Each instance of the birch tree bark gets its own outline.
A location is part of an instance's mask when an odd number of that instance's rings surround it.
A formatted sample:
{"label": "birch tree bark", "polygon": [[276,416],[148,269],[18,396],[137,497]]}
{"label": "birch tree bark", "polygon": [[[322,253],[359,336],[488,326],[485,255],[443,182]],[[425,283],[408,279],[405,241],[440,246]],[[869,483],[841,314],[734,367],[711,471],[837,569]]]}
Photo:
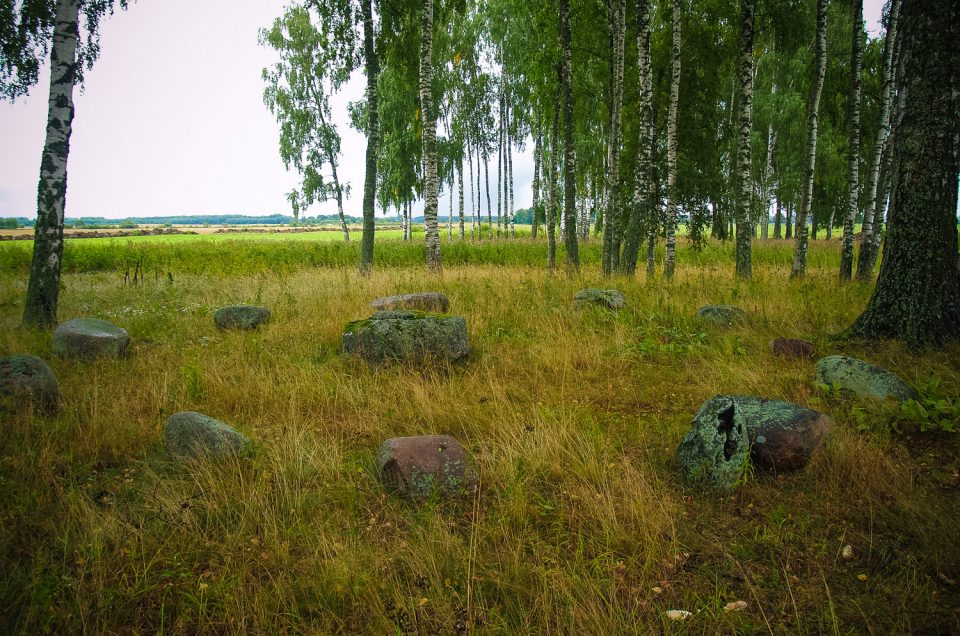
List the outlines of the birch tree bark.
{"label": "birch tree bark", "polygon": [[549,157],[549,193],[546,222],[547,226],[548,250],[547,249],[548,270],[554,270],[556,261],[556,221],[558,208],[557,193],[558,188],[557,177],[558,170],[557,165],[559,138],[559,104],[554,110]]}
{"label": "birch tree bark", "polygon": [[436,118],[434,114],[432,95],[433,70],[432,65],[434,0],[423,0],[421,27],[419,91],[423,134],[424,194],[424,212],[426,259],[427,268],[438,273],[442,268],[439,237],[437,222],[438,200],[438,189],[436,139]]}
{"label": "birch tree bark", "polygon": [[859,187],[860,137],[861,55],[863,31],[863,0],[854,0],[854,11],[851,44],[851,86],[849,110],[848,187],[847,209],[844,217],[840,269],[840,281],[848,281],[852,277],[854,249],[854,225],[859,207]]}
{"label": "birch tree bark", "polygon": [[776,132],[772,124],[768,125],[767,152],[763,182],[762,213],[760,217],[761,227],[761,235],[764,240],[769,239],[769,210],[772,202],[774,169],[773,164],[777,137]]}
{"label": "birch tree bark", "polygon": [[615,257],[617,227],[622,223],[619,217],[619,176],[620,150],[622,145],[621,132],[621,116],[623,97],[624,56],[625,40],[625,15],[626,5],[625,0],[614,0],[610,4],[613,48],[611,113],[610,120],[610,133],[607,157],[607,208],[605,214],[606,220],[604,230],[602,264],[602,270],[605,275],[610,275],[614,270],[615,264],[619,259]]}
{"label": "birch tree bark", "polygon": [[476,233],[477,215],[476,206],[477,198],[474,193],[473,168],[473,155],[469,143],[467,147],[468,168],[469,166],[468,178],[470,189],[471,211],[471,240],[476,240]]}
{"label": "birch tree bark", "polygon": [[[885,37],[883,70],[884,76],[881,98],[881,124],[878,130],[869,174],[861,237],[861,244],[856,273],[858,280],[868,280],[872,277],[877,251],[874,245],[874,237],[879,238],[880,234],[878,224],[874,224],[874,218],[879,216],[877,210],[883,208],[883,200],[878,197],[878,189],[882,164],[885,150],[888,146],[891,127],[892,99],[895,67],[894,61],[897,39],[897,28],[900,10],[901,0],[892,0],[889,15],[889,21]],[[875,246],[879,246],[878,239]]]}
{"label": "birch tree bark", "polygon": [[534,167],[532,201],[532,217],[531,236],[533,240],[536,240],[538,233],[538,223],[540,204],[540,190],[541,180],[540,175],[542,160],[542,143],[541,139],[542,135],[538,127],[535,138],[534,155]]}
{"label": "birch tree bark", "polygon": [[561,80],[562,103],[564,123],[564,181],[563,216],[565,224],[566,266],[568,272],[574,273],[579,271],[579,257],[577,236],[575,231],[576,221],[575,198],[575,152],[573,134],[574,125],[573,120],[572,57],[570,21],[570,0],[560,0],[560,36],[562,67]]}
{"label": "birch tree bark", "polygon": [[377,169],[377,159],[379,139],[379,100],[378,89],[379,63],[374,42],[374,28],[372,10],[372,0],[362,0],[362,11],[364,38],[364,52],[367,81],[366,93],[368,109],[367,136],[364,189],[362,208],[363,222],[360,251],[360,272],[367,275],[372,267],[374,254],[375,212]]}
{"label": "birch tree bark", "polygon": [[635,173],[635,186],[634,207],[625,236],[621,268],[624,274],[632,276],[635,272],[643,236],[644,226],[650,222],[652,214],[651,180],[651,165],[653,142],[652,81],[652,70],[650,50],[651,21],[649,0],[637,0],[637,42],[639,85],[639,117],[637,154]]}
{"label": "birch tree bark", "polygon": [[459,234],[462,242],[465,238],[465,220],[464,216],[465,212],[464,183],[463,161],[461,157],[458,161],[456,167],[459,178],[459,206],[458,210],[459,216]]}
{"label": "birch tree bark", "polygon": [[664,277],[669,280],[674,278],[676,263],[676,251],[677,193],[676,189],[677,173],[677,118],[681,65],[681,0],[673,0],[673,36],[671,66],[671,84],[668,117],[667,144],[668,185],[665,230],[665,248]]}
{"label": "birch tree bark", "polygon": [[892,138],[892,165],[890,219],[879,278],[867,307],[851,328],[854,334],[873,339],[893,337],[915,347],[960,339],[960,279],[956,217],[960,160],[960,49],[955,45],[960,37],[960,5],[954,0],[930,0],[923,2],[905,2],[900,9],[902,48],[898,65],[898,105]]}
{"label": "birch tree bark", "polygon": [[812,206],[818,133],[818,120],[819,104],[822,92],[826,70],[826,0],[817,0],[816,34],[815,43],[815,72],[812,83],[810,99],[808,106],[807,140],[801,201],[796,216],[795,251],[791,274],[791,278],[803,277],[805,273],[808,236],[808,221]]}
{"label": "birch tree bark", "polygon": [[42,156],[37,203],[37,220],[35,225],[34,246],[23,318],[24,325],[48,328],[56,325],[63,251],[63,232],[67,179],[67,164],[74,112],[73,93],[77,69],[77,51],[79,36],[79,0],[61,0],[57,3],[50,67],[50,86],[46,135]]}
{"label": "birch tree bark", "polygon": [[509,124],[510,116],[508,111],[507,158],[507,168],[509,176],[509,212],[510,234],[512,238],[516,238],[515,221],[515,216],[516,212],[514,196],[514,181],[512,155],[512,142],[509,133]]}
{"label": "birch tree bark", "polygon": [[485,190],[488,213],[488,239],[492,240],[493,236],[492,210],[489,177],[489,157],[485,150],[483,161],[484,165],[485,185]]}
{"label": "birch tree bark", "polygon": [[[751,151],[750,138],[752,123],[754,17],[755,0],[740,0],[741,17],[739,44],[740,56],[739,67],[738,118],[737,159],[736,170],[739,196],[736,206],[736,275],[740,278],[749,279],[752,275],[752,266],[751,243],[753,235],[750,206],[751,195],[750,178]],[[826,0],[817,0],[820,4]]]}

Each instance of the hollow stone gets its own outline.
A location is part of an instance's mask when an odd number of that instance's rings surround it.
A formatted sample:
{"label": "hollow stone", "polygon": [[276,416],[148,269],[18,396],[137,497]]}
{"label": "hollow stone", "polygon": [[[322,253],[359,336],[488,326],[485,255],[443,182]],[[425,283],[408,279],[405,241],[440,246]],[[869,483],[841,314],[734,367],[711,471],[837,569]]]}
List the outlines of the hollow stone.
{"label": "hollow stone", "polygon": [[726,327],[747,323],[747,315],[745,311],[738,307],[731,305],[707,305],[700,308],[697,313],[697,317],[702,321],[717,326],[722,326]]}
{"label": "hollow stone", "polygon": [[99,357],[120,357],[127,353],[130,342],[130,337],[125,330],[110,322],[94,318],[80,318],[67,321],[59,326],[53,334],[52,352],[59,357],[64,358],[87,360]]}
{"label": "hollow stone", "polygon": [[590,305],[594,305],[606,308],[612,310],[618,310],[626,307],[626,298],[624,293],[615,289],[604,289],[588,288],[576,292],[573,298],[573,308],[580,309]]}
{"label": "hollow stone", "polygon": [[0,411],[13,411],[30,405],[44,413],[52,413],[59,409],[61,402],[61,395],[57,377],[47,363],[38,357],[26,353],[0,357]]}
{"label": "hollow stone", "polygon": [[165,444],[171,455],[179,459],[190,459],[205,458],[219,459],[239,456],[250,444],[249,438],[223,422],[198,412],[179,412],[170,416],[167,420],[164,432]]}
{"label": "hollow stone", "polygon": [[453,437],[446,435],[423,435],[419,436],[389,438],[378,449],[378,465],[381,479],[388,490],[406,498],[415,499],[424,499],[435,493],[446,497],[471,492],[478,487],[478,476],[464,447]]}
{"label": "hollow stone", "polygon": [[249,330],[254,329],[268,321],[270,317],[270,312],[268,308],[259,306],[241,304],[227,306],[217,309],[214,314],[214,322],[219,329],[240,329]]}
{"label": "hollow stone", "polygon": [[423,364],[432,361],[443,360],[454,362],[465,357],[469,351],[465,318],[458,316],[435,316],[417,311],[378,311],[368,319],[347,323],[343,333],[343,348],[346,353],[356,354],[371,363],[378,364],[393,361],[403,361]]}
{"label": "hollow stone", "polygon": [[915,392],[897,375],[880,367],[872,365],[864,361],[844,356],[835,355],[823,358],[816,363],[816,383],[832,387],[837,387],[842,391],[848,391],[860,397],[878,399],[894,398],[902,402],[915,396]]}
{"label": "hollow stone", "polygon": [[389,296],[378,298],[370,302],[370,307],[375,310],[394,310],[403,309],[437,313],[446,313],[449,309],[449,300],[443,292],[418,292],[409,294]]}
{"label": "hollow stone", "polygon": [[723,490],[733,488],[747,465],[750,449],[745,419],[743,415],[736,407],[735,401],[730,396],[717,396],[703,404],[693,419],[691,427],[679,446],[677,452],[677,458],[688,480],[715,489]]}

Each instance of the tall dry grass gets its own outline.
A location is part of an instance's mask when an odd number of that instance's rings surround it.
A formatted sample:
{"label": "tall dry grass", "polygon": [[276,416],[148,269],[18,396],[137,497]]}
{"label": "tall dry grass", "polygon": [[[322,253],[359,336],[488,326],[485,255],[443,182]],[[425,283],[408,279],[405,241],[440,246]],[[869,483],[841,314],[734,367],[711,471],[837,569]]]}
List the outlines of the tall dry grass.
{"label": "tall dry grass", "polygon": [[[960,629],[956,580],[960,560],[958,492],[945,486],[957,461],[957,436],[900,435],[881,425],[890,414],[874,407],[875,426],[858,432],[864,416],[852,403],[820,394],[813,383],[813,364],[774,358],[766,343],[779,335],[811,339],[821,353],[846,352],[888,367],[913,382],[936,374],[946,392],[960,393],[960,348],[914,355],[894,344],[862,345],[832,340],[865,306],[870,287],[835,284],[835,267],[816,267],[802,283],[788,283],[786,266],[772,256],[749,284],[733,280],[731,262],[681,266],[674,284],[602,278],[592,266],[577,280],[532,267],[462,266],[431,279],[419,268],[380,269],[366,279],[345,268],[209,278],[186,274],[127,288],[115,272],[67,276],[60,319],[89,315],[110,319],[129,330],[134,342],[130,358],[84,363],[51,360],[49,335],[17,327],[25,280],[13,276],[0,283],[0,354],[28,351],[49,359],[62,381],[66,408],[52,419],[13,414],[0,426],[0,617],[5,632],[180,633],[592,633],[946,633]],[[674,452],[700,402],[719,392],[754,394],[811,405],[835,416],[837,429],[806,472],[773,478],[757,475],[731,496],[699,492],[686,486],[673,463]],[[339,352],[343,324],[366,315],[372,297],[439,288],[467,321],[472,351],[465,365],[424,370],[402,366],[371,368]],[[387,436],[450,433],[468,445],[482,475],[476,499],[413,505],[384,494],[376,473],[375,449]],[[167,458],[160,439],[167,414],[195,409],[231,423],[257,441],[252,457],[222,464],[178,464]],[[220,333],[213,327],[212,309],[232,302],[262,302],[273,310],[272,324],[256,333]],[[699,305],[737,303],[751,314],[751,325],[727,331],[706,330],[693,319]],[[620,313],[570,308],[572,293],[587,285],[625,290],[630,306]],[[834,246],[811,245],[815,262],[832,263]],[[663,613],[672,608],[698,612],[689,622],[673,623]],[[722,605],[741,598],[750,604],[744,613],[725,613]],[[855,549],[852,561],[839,556],[847,543]]]}

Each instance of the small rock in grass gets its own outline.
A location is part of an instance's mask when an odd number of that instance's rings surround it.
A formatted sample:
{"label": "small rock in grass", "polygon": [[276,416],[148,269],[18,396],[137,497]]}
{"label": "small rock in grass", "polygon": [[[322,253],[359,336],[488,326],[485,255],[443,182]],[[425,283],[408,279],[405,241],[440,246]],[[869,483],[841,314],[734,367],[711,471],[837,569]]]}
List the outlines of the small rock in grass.
{"label": "small rock in grass", "polygon": [[467,356],[469,351],[465,318],[458,316],[436,316],[419,312],[398,310],[376,312],[368,319],[347,323],[343,333],[343,348],[346,353],[353,353],[373,364],[380,364],[392,361],[403,361],[424,364],[430,361],[443,360],[455,362]]}
{"label": "small rock in grass", "polygon": [[785,357],[792,358],[811,358],[816,354],[812,343],[803,340],[784,338],[778,338],[770,342],[771,353]]}
{"label": "small rock in grass", "polygon": [[835,355],[823,358],[816,363],[816,382],[832,388],[837,387],[842,391],[848,391],[860,397],[884,400],[888,398],[893,398],[901,402],[914,397],[915,393],[904,381],[892,372],[857,359],[844,356]]}
{"label": "small rock in grass", "polygon": [[449,302],[447,296],[441,292],[418,292],[407,294],[382,297],[371,301],[370,307],[375,310],[388,310],[405,309],[436,313],[446,313],[449,309]]}
{"label": "small rock in grass", "polygon": [[378,451],[378,465],[381,478],[388,490],[409,499],[425,499],[435,492],[445,497],[473,491],[478,487],[478,477],[463,446],[453,437],[446,435],[424,435],[392,438],[385,440]]}
{"label": "small rock in grass", "polygon": [[593,305],[612,310],[618,310],[626,307],[626,298],[624,293],[615,289],[604,289],[588,288],[576,292],[573,298],[573,305],[575,309],[580,309],[589,305]]}
{"label": "small rock in grass", "polygon": [[690,429],[678,448],[677,457],[686,476],[690,481],[703,484],[711,488],[722,490],[731,488],[736,484],[748,463],[750,448],[744,415],[736,408],[736,402],[729,396],[718,396],[703,404],[694,418]]}
{"label": "small rock in grass", "polygon": [[846,560],[851,560],[854,555],[854,551],[851,545],[847,544],[847,545],[843,546],[841,553],[842,558]]}
{"label": "small rock in grass", "polygon": [[683,610],[669,610],[665,612],[665,615],[668,619],[676,621],[682,621],[690,619],[693,615],[693,613],[689,611]]}
{"label": "small rock in grass", "polygon": [[240,304],[227,306],[217,309],[214,314],[214,321],[217,327],[222,330],[233,329],[253,330],[270,319],[270,311],[267,307]]}
{"label": "small rock in grass", "polygon": [[723,608],[725,612],[740,612],[746,610],[748,606],[746,602],[741,600],[737,600],[726,604]]}
{"label": "small rock in grass", "polygon": [[747,315],[745,311],[738,307],[731,305],[707,305],[700,308],[697,313],[697,318],[703,322],[716,326],[728,327],[747,323]]}
{"label": "small rock in grass", "polygon": [[180,412],[172,415],[167,420],[164,433],[166,446],[171,455],[178,459],[189,459],[206,458],[219,459],[239,456],[250,446],[250,439],[223,422],[197,412]]}
{"label": "small rock in grass", "polygon": [[125,330],[110,322],[94,318],[80,318],[67,321],[54,330],[52,346],[53,353],[61,358],[88,360],[100,357],[121,357],[127,353],[131,339]]}
{"label": "small rock in grass", "polygon": [[59,409],[61,402],[61,395],[57,377],[47,363],[38,357],[27,354],[15,355],[0,357],[0,411],[13,411],[25,406],[32,406],[45,413],[52,413]]}

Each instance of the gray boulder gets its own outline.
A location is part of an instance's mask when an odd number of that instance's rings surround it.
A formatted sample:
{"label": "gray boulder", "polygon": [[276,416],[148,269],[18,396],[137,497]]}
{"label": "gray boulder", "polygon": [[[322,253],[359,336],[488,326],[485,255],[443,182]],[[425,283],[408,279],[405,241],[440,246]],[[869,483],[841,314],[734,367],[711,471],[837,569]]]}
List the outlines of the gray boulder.
{"label": "gray boulder", "polygon": [[469,351],[465,318],[458,316],[438,316],[410,311],[379,311],[367,319],[348,323],[343,331],[343,348],[346,353],[356,354],[371,363],[379,364],[391,361],[406,361],[418,363],[440,360],[454,362],[465,357]]}
{"label": "gray boulder", "polygon": [[449,309],[449,301],[445,294],[440,292],[420,292],[408,294],[389,296],[375,299],[370,303],[370,307],[375,310],[400,310],[404,309],[436,313],[446,313]]}
{"label": "gray boulder", "polygon": [[61,395],[57,377],[44,360],[28,354],[0,357],[0,412],[7,411],[11,412],[20,408],[29,406],[46,413],[52,413],[59,409],[61,402]]}
{"label": "gray boulder", "polygon": [[738,307],[731,305],[707,305],[700,308],[697,313],[697,318],[701,321],[716,326],[728,327],[747,323],[747,315],[745,311]]}
{"label": "gray boulder", "polygon": [[214,321],[217,327],[222,330],[233,329],[240,329],[249,330],[254,329],[268,321],[270,317],[270,311],[265,307],[241,304],[227,306],[217,309],[214,314]]}
{"label": "gray boulder", "polygon": [[915,392],[899,377],[891,372],[863,361],[845,356],[834,355],[823,358],[816,363],[816,382],[831,387],[839,387],[841,391],[848,391],[860,397],[878,399],[894,398],[901,402],[915,396]]}
{"label": "gray boulder", "polygon": [[612,310],[618,310],[626,307],[626,298],[624,293],[615,289],[604,289],[588,288],[576,292],[573,298],[573,305],[575,309],[580,309],[590,305],[594,305],[606,308]]}
{"label": "gray boulder", "polygon": [[197,412],[179,412],[170,416],[167,420],[164,432],[165,444],[170,454],[178,459],[189,459],[206,458],[219,459],[239,456],[250,446],[250,439],[221,421]]}
{"label": "gray boulder", "polygon": [[420,436],[389,438],[378,449],[378,465],[381,479],[388,490],[406,498],[415,499],[424,499],[436,492],[443,496],[451,496],[474,491],[478,485],[478,476],[463,446],[455,439],[447,435],[425,435]]}
{"label": "gray boulder", "polygon": [[131,339],[125,330],[110,322],[94,318],[80,318],[67,321],[59,326],[53,334],[52,352],[62,358],[88,360],[99,357],[120,357],[127,353]]}
{"label": "gray boulder", "polygon": [[750,448],[745,418],[737,408],[734,400],[728,396],[718,396],[703,404],[693,419],[691,428],[678,447],[677,458],[688,480],[713,489],[724,490],[734,487],[748,464]]}

